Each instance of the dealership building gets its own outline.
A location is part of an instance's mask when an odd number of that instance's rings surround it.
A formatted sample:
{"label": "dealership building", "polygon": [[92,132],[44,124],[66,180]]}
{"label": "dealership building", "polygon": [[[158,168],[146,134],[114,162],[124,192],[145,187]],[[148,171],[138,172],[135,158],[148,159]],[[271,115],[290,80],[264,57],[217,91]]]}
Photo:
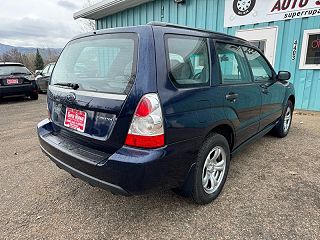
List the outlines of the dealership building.
{"label": "dealership building", "polygon": [[154,21],[165,22],[210,30],[237,36],[248,40],[261,49],[274,67],[276,71],[281,70],[287,70],[291,72],[292,76],[291,80],[294,84],[296,91],[296,108],[300,109],[320,111],[320,0],[104,0],[92,6],[75,13],[74,18],[85,18],[95,20],[97,29],[102,29],[127,26],[142,25]]}

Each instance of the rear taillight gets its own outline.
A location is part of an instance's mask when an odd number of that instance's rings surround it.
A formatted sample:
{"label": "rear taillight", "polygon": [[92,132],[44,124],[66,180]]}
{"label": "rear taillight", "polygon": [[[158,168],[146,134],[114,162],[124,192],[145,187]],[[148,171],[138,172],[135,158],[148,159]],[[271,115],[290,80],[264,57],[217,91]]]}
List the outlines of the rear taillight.
{"label": "rear taillight", "polygon": [[126,138],[125,145],[142,148],[156,148],[164,146],[164,134],[163,119],[161,107],[158,95],[154,93],[150,93],[143,96],[140,101],[137,107],[134,115]]}
{"label": "rear taillight", "polygon": [[26,79],[30,81],[34,81],[35,80],[35,76],[33,75],[29,75],[25,76]]}

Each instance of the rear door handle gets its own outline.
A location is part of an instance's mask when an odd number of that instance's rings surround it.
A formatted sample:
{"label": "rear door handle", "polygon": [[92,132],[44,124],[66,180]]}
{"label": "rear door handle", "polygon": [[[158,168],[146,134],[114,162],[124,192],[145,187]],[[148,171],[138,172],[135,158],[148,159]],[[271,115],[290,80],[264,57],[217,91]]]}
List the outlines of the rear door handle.
{"label": "rear door handle", "polygon": [[226,95],[226,100],[233,102],[237,101],[236,100],[239,96],[239,94],[234,93],[230,93]]}

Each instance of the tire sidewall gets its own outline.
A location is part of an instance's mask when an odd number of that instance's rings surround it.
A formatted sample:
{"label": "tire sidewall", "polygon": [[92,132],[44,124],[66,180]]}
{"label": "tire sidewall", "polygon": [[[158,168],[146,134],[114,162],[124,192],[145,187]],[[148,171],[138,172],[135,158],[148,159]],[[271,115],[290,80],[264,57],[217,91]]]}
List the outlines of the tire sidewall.
{"label": "tire sidewall", "polygon": [[30,99],[33,100],[38,100],[38,93],[33,93],[30,95]]}
{"label": "tire sidewall", "polygon": [[[217,134],[213,134],[205,141],[203,145],[198,154],[197,160],[194,177],[193,193],[192,194],[193,198],[197,203],[202,204],[206,204],[211,202],[218,197],[221,192],[226,181],[229,169],[230,163],[230,150],[229,145],[226,139],[221,135]],[[222,147],[225,151],[226,155],[226,167],[224,175],[222,181],[216,191],[210,194],[206,193],[203,188],[202,181],[203,167],[207,157],[210,152],[213,148],[218,146]]]}
{"label": "tire sidewall", "polygon": [[[282,134],[284,137],[287,136],[290,131],[291,126],[292,122],[293,114],[293,103],[292,105],[291,101],[288,101],[283,113],[281,120],[281,128]],[[288,108],[290,108],[291,112],[291,116],[290,123],[289,127],[287,131],[284,130],[284,122],[286,113]]]}

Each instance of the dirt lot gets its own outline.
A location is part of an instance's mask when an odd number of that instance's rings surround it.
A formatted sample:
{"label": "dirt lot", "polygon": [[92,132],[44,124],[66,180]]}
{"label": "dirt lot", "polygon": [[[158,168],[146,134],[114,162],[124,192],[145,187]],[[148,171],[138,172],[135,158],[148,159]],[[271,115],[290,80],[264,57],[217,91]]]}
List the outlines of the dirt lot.
{"label": "dirt lot", "polygon": [[157,192],[145,196],[129,197],[115,196],[110,193],[90,186],[80,180],[72,178],[69,174],[57,168],[40,150],[35,129],[37,122],[46,117],[45,95],[41,95],[38,101],[17,99],[0,102],[0,239],[150,239],[285,239],[320,239],[320,113],[295,114],[290,135],[285,140],[267,136],[246,148],[233,159],[227,183],[221,196],[212,204],[205,206],[195,206],[188,200],[177,196],[170,191]]}

